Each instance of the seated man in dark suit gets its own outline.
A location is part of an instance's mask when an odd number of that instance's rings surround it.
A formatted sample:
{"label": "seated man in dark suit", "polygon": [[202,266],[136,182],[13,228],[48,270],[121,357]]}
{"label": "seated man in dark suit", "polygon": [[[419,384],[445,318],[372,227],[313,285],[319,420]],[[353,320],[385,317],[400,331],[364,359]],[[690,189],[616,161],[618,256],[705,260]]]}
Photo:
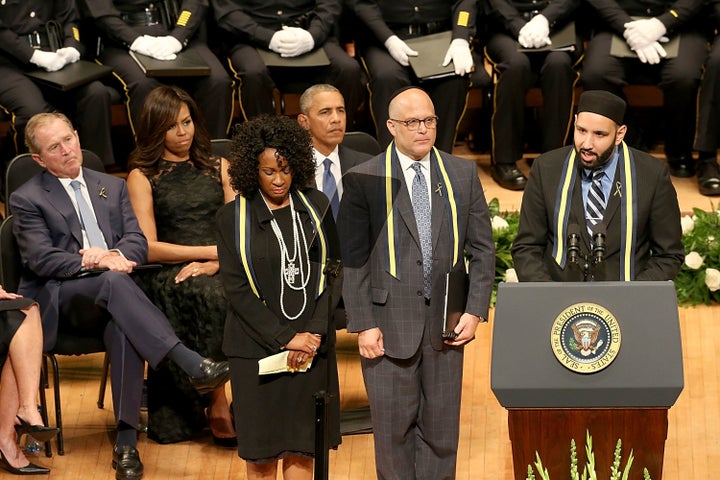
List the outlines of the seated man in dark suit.
{"label": "seated man in dark suit", "polygon": [[[114,409],[118,427],[118,434],[113,454],[113,467],[117,469],[116,479],[140,479],[144,470],[136,447],[145,360],[154,368],[165,359],[171,360],[189,375],[191,383],[200,392],[211,391],[226,382],[230,374],[227,362],[212,362],[184,346],[173,331],[167,319],[148,299],[128,274],[147,257],[147,242],[133,213],[124,179],[82,168],[82,153],[77,133],[64,115],[57,113],[45,113],[32,116],[26,127],[25,141],[36,162],[46,169],[28,181],[10,196],[10,206],[15,219],[14,232],[19,245],[24,271],[18,293],[36,299],[41,306],[45,351],[54,347],[58,330],[102,333],[113,366],[111,377]],[[79,304],[90,310],[95,306],[109,314],[109,322],[97,318],[82,318],[83,325],[73,325],[68,313]],[[100,273],[77,277],[78,272],[95,269],[106,270]]]}
{"label": "seated man in dark suit", "polygon": [[297,118],[300,125],[310,132],[317,168],[315,178],[317,188],[322,191],[330,198],[334,217],[337,218],[337,211],[342,195],[342,186],[341,177],[351,168],[368,159],[371,155],[353,150],[341,145],[345,134],[346,126],[346,112],[344,98],[338,89],[328,84],[317,84],[307,89],[300,98],[300,113]]}
{"label": "seated man in dark suit", "polygon": [[[346,124],[346,112],[344,98],[338,89],[328,84],[317,84],[307,89],[300,97],[300,113],[297,118],[300,125],[310,132],[313,145],[313,150],[317,167],[315,177],[316,187],[328,196],[335,220],[343,193],[342,178],[350,169],[370,158],[371,155],[351,149],[340,144],[345,136]],[[347,324],[343,302],[341,298],[334,315],[335,329],[345,328]]]}

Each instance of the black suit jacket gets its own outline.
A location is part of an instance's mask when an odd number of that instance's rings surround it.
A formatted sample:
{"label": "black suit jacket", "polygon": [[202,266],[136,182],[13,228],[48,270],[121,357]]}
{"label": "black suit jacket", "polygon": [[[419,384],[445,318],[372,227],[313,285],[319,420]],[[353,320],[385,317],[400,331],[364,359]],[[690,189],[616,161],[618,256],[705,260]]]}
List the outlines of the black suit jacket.
{"label": "black suit jacket", "polygon": [[[676,276],[684,258],[679,206],[676,193],[664,162],[644,152],[630,148],[634,156],[636,174],[637,228],[637,237],[634,255],[635,269],[635,280],[671,280]],[[512,248],[514,265],[520,281],[583,281],[582,271],[566,263],[564,270],[552,258],[555,230],[553,223],[559,182],[565,160],[573,147],[569,146],[548,152],[535,159],[521,203],[519,231]],[[625,187],[616,173],[604,218],[607,228],[605,258],[595,275],[596,280],[620,280],[621,214],[621,200]],[[575,182],[567,225],[578,224],[581,228],[581,253],[590,252],[590,240],[585,224],[585,218],[580,177]]]}

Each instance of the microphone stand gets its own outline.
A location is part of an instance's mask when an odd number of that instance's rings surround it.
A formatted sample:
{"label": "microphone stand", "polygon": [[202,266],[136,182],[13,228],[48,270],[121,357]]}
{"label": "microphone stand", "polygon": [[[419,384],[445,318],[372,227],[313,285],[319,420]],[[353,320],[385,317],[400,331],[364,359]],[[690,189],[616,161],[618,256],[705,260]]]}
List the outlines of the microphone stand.
{"label": "microphone stand", "polygon": [[[336,395],[328,391],[330,383],[331,368],[328,364],[327,373],[326,386],[324,390],[319,391],[314,394],[315,404],[315,447],[314,480],[328,480],[329,472],[329,419],[328,417],[329,407],[333,401],[337,401]],[[327,289],[329,306],[333,305],[333,291],[334,281],[341,275],[342,269],[342,264],[340,259],[329,259],[324,271],[328,279]],[[334,327],[332,320],[334,313],[334,309],[328,308],[328,334],[326,338],[333,334],[329,329]]]}

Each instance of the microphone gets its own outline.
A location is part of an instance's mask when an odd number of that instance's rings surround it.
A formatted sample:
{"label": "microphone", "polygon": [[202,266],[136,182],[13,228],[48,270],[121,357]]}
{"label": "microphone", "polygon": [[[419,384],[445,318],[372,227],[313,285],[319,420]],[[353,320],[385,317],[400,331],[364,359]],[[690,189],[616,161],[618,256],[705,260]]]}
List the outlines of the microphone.
{"label": "microphone", "polygon": [[593,243],[593,247],[594,263],[596,264],[602,262],[604,258],[605,249],[606,249],[605,243],[606,235],[606,226],[602,223],[598,223],[593,229],[593,233],[592,237]]}
{"label": "microphone", "polygon": [[569,224],[568,227],[568,235],[567,239],[568,247],[568,261],[573,264],[577,264],[580,251],[580,229],[579,225],[575,224]]}

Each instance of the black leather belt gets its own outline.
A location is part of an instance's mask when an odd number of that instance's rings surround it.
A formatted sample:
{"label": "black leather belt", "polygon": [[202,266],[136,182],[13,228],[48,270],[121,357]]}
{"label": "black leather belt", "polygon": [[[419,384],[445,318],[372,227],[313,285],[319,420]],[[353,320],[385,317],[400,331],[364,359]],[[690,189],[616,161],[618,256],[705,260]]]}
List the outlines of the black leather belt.
{"label": "black leather belt", "polygon": [[427,23],[401,24],[388,24],[388,27],[395,33],[401,36],[406,36],[413,37],[427,35],[443,31],[450,30],[450,22],[431,22]]}
{"label": "black leather belt", "polygon": [[121,19],[127,24],[133,27],[152,26],[161,23],[161,18],[160,11],[152,4],[151,4],[141,12],[122,14]]}

